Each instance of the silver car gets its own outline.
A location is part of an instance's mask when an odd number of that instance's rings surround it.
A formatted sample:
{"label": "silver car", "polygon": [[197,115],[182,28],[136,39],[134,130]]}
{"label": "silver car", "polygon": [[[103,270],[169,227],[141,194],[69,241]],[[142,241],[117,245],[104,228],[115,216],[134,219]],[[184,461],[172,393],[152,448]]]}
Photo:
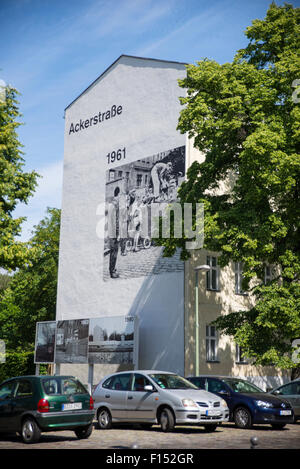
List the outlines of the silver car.
{"label": "silver car", "polygon": [[269,392],[271,394],[282,397],[291,404],[294,411],[294,421],[296,422],[300,417],[300,378],[295,380],[291,382],[276,388]]}
{"label": "silver car", "polygon": [[184,378],[174,373],[149,370],[151,371],[143,371],[119,372],[106,377],[99,383],[93,394],[95,410],[100,429],[110,429],[113,423],[129,422],[141,424],[145,428],[149,428],[154,424],[159,424],[164,432],[171,431],[177,425],[202,425],[209,431],[214,431],[219,423],[228,421],[229,411],[225,400],[209,392],[201,390]]}

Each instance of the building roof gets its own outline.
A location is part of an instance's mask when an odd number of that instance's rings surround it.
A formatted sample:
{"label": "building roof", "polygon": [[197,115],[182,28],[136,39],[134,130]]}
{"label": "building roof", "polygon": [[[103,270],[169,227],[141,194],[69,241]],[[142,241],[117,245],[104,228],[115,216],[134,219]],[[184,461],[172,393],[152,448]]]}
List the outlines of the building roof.
{"label": "building roof", "polygon": [[65,108],[65,111],[74,103],[90,88],[104,75],[119,61],[124,57],[133,59],[142,60],[152,61],[166,63],[182,65],[187,65],[187,63],[175,61],[164,60],[160,59],[150,58],[141,57],[122,54],[106,69],[84,90]]}

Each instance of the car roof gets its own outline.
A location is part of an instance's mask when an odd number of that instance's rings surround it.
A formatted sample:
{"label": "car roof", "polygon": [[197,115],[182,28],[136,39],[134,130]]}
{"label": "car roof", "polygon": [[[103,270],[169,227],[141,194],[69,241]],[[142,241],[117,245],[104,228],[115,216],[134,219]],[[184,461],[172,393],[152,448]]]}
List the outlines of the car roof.
{"label": "car roof", "polygon": [[187,377],[189,378],[209,378],[226,379],[241,379],[243,380],[245,378],[236,377],[232,376],[214,375],[208,375],[209,374],[205,375],[189,376]]}
{"label": "car roof", "polygon": [[167,371],[159,370],[126,370],[128,371],[124,371],[112,373],[106,376],[109,376],[122,374],[135,373],[154,374],[170,374],[170,375],[175,374],[177,373]]}
{"label": "car roof", "polygon": [[36,380],[43,378],[41,379],[61,378],[65,379],[69,378],[69,379],[73,378],[74,379],[76,377],[69,375],[21,375],[23,376],[18,376],[12,377],[2,381],[3,383],[11,380],[20,379],[38,379]]}

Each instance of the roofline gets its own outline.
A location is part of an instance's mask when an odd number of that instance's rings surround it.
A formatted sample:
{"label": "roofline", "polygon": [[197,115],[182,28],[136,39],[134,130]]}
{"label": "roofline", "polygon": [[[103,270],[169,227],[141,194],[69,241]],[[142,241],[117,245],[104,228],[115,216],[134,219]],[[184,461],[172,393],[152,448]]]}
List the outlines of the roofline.
{"label": "roofline", "polygon": [[188,63],[182,62],[165,60],[161,59],[150,58],[135,56],[123,54],[122,54],[108,67],[85,89],[66,107],[64,111],[65,111],[75,102],[90,88],[111,68],[122,58],[124,57],[137,59],[142,60],[148,60],[159,62],[176,64],[181,65],[188,65]]}

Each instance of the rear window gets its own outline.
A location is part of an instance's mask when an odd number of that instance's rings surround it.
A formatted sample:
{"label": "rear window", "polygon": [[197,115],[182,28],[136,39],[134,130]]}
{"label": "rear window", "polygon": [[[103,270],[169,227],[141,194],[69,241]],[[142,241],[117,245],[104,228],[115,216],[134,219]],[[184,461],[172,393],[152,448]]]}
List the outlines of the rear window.
{"label": "rear window", "polygon": [[75,379],[69,378],[64,378],[55,377],[42,380],[42,384],[44,391],[47,395],[57,395],[84,394],[88,394],[88,392],[81,382]]}

